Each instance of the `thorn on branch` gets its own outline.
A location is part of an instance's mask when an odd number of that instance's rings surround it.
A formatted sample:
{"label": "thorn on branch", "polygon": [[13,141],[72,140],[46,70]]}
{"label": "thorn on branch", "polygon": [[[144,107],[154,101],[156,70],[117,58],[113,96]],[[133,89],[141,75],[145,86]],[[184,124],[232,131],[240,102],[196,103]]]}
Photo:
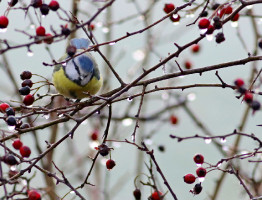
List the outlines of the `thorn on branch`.
{"label": "thorn on branch", "polygon": [[184,74],[184,72],[181,67],[177,61],[175,61],[178,66],[179,70],[180,70],[181,74]]}
{"label": "thorn on branch", "polygon": [[182,48],[176,43],[173,44],[180,50]]}
{"label": "thorn on branch", "polygon": [[222,88],[225,88],[227,84],[223,81],[221,77],[219,75],[217,70],[215,74],[217,76],[220,81],[222,85]]}

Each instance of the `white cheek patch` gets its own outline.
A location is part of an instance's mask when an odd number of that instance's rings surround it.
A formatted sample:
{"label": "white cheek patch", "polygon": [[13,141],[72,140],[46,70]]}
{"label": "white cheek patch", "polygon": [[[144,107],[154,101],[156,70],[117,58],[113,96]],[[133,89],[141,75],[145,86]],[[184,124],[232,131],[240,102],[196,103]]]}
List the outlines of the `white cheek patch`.
{"label": "white cheek patch", "polygon": [[73,59],[68,62],[65,68],[65,73],[68,78],[74,82],[79,85],[84,86],[90,81],[93,75],[93,62],[88,56],[84,55],[81,55],[76,58]]}
{"label": "white cheek patch", "polygon": [[66,65],[64,69],[65,71],[66,76],[71,80],[74,81],[72,80],[77,80],[79,78],[79,74],[76,69],[71,59]]}

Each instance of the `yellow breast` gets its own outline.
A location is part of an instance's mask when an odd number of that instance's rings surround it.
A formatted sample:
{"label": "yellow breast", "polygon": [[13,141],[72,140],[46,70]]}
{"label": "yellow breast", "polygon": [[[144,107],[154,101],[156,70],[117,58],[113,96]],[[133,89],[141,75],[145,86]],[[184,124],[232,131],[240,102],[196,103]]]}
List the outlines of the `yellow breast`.
{"label": "yellow breast", "polygon": [[69,98],[80,99],[90,96],[89,95],[84,93],[88,93],[92,95],[96,94],[98,92],[102,85],[102,78],[100,75],[100,80],[99,80],[94,76],[86,85],[82,86],[78,85],[66,77],[62,65],[59,70],[55,70],[53,73],[53,83],[58,92],[64,96]]}

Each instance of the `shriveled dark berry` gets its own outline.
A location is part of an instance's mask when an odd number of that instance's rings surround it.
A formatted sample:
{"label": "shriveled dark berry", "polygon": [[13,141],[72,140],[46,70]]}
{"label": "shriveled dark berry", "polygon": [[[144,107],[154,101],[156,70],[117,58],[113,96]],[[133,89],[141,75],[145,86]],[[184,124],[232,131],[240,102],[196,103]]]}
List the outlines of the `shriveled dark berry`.
{"label": "shriveled dark berry", "polygon": [[242,94],[246,93],[247,89],[244,87],[239,87],[238,90],[238,92]]}
{"label": "shriveled dark berry", "polygon": [[218,21],[213,23],[214,28],[218,30],[219,29],[221,29],[223,25],[221,21]]}
{"label": "shriveled dark berry", "polygon": [[9,126],[15,126],[17,124],[16,119],[13,115],[11,115],[7,117],[6,122]]}
{"label": "shriveled dark berry", "polygon": [[21,125],[20,128],[21,129],[31,128],[29,127],[31,126],[27,123],[25,123]]}
{"label": "shriveled dark berry", "polygon": [[139,190],[138,188],[134,190],[133,193],[133,194],[135,198],[135,200],[140,200],[141,198],[141,193],[140,188]]}
{"label": "shriveled dark berry", "polygon": [[70,35],[71,32],[70,29],[66,28],[67,27],[62,27],[61,33],[66,36]]}
{"label": "shriveled dark berry", "polygon": [[261,105],[258,101],[255,100],[254,99],[250,105],[253,110],[256,111],[260,109]]}
{"label": "shriveled dark berry", "polygon": [[212,10],[216,10],[220,5],[219,3],[214,3],[216,4],[213,4],[211,8]]}
{"label": "shriveled dark berry", "polygon": [[15,110],[11,107],[7,108],[5,111],[7,116],[13,115],[14,117],[15,113]]}
{"label": "shriveled dark berry", "polygon": [[27,86],[31,88],[33,86],[33,82],[29,79],[27,79],[23,81],[21,85],[23,87]]}
{"label": "shriveled dark berry", "polygon": [[41,7],[42,3],[42,0],[31,0],[31,4],[34,8],[38,8]]}
{"label": "shriveled dark berry", "polygon": [[7,4],[11,7],[15,6],[18,2],[18,0],[12,0]]}
{"label": "shriveled dark berry", "polygon": [[208,16],[208,12],[207,11],[203,11],[200,15],[200,17],[207,17]]}
{"label": "shriveled dark berry", "polygon": [[221,19],[217,16],[213,18],[214,23],[215,22],[219,22],[220,20]]}
{"label": "shriveled dark berry", "polygon": [[192,193],[196,195],[197,194],[201,193],[202,189],[201,183],[199,183],[195,185],[193,189]]}
{"label": "shriveled dark berry", "polygon": [[220,33],[216,33],[218,34],[214,37],[216,37],[216,41],[217,43],[221,43],[221,42],[225,41],[225,38],[223,33],[221,31]]}
{"label": "shriveled dark berry", "polygon": [[164,152],[165,151],[165,147],[163,145],[159,145],[158,148],[160,152]]}
{"label": "shriveled dark berry", "polygon": [[29,79],[32,77],[32,73],[29,71],[23,71],[20,75],[20,77],[22,80]]}
{"label": "shriveled dark berry", "polygon": [[49,6],[46,4],[42,4],[41,8],[40,6],[40,10],[42,14],[43,15],[48,15],[49,11]]}
{"label": "shriveled dark berry", "polygon": [[17,160],[16,159],[13,155],[9,154],[8,154],[4,156],[3,160],[6,164],[10,165],[14,165],[18,164]]}
{"label": "shriveled dark berry", "polygon": [[98,146],[98,150],[100,154],[100,155],[105,156],[109,154],[110,149],[106,144],[102,144]]}
{"label": "shriveled dark berry", "polygon": [[258,41],[258,45],[262,50],[262,39],[260,39],[259,43]]}
{"label": "shriveled dark berry", "polygon": [[69,45],[66,50],[67,54],[71,57],[75,55],[76,51],[77,50],[75,46],[71,45]]}
{"label": "shriveled dark berry", "polygon": [[20,96],[21,95],[28,95],[30,92],[30,87],[28,86],[26,86],[19,89]]}

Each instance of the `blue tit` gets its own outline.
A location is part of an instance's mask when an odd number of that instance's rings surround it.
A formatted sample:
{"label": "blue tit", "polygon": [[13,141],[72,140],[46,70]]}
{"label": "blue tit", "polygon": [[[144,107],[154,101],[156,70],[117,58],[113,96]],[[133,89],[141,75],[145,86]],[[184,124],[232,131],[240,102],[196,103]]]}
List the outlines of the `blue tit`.
{"label": "blue tit", "polygon": [[[85,53],[71,59],[63,65],[61,64],[55,66],[53,73],[53,83],[57,91],[64,96],[68,98],[81,99],[97,93],[101,87],[103,80],[98,68],[95,60],[93,56],[88,52]],[[70,41],[70,45],[75,46],[77,50],[76,53],[80,53],[87,49],[90,43],[89,39],[82,39],[84,38],[79,39],[75,38]],[[64,56],[59,59],[60,63],[68,58],[69,58],[67,52]]]}

